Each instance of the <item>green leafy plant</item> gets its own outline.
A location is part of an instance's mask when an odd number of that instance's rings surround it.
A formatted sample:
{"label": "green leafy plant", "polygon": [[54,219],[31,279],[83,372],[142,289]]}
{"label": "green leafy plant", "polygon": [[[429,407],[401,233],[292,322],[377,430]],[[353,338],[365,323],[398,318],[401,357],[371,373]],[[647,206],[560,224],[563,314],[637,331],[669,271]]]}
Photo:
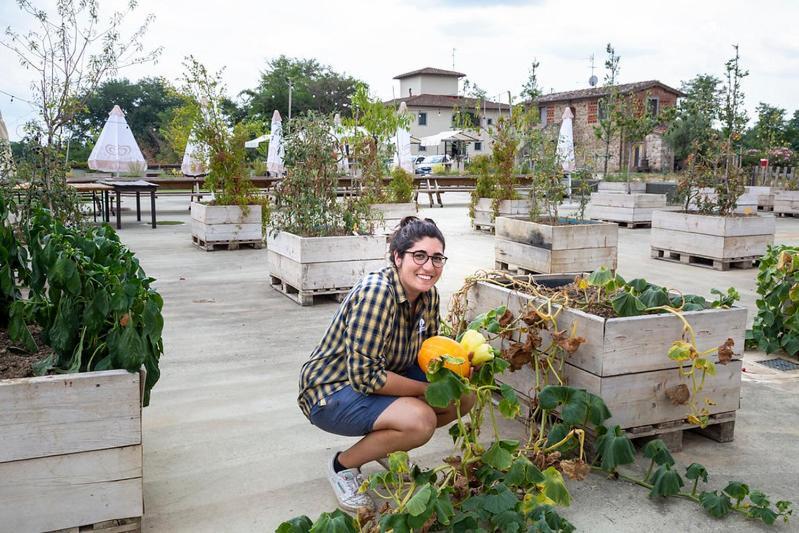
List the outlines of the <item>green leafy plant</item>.
{"label": "green leafy plant", "polygon": [[372,218],[370,208],[370,198],[348,196],[339,201],[336,192],[338,182],[337,159],[337,141],[332,132],[332,121],[323,116],[308,112],[307,116],[293,119],[291,134],[286,137],[284,161],[287,173],[281,184],[276,200],[276,209],[271,213],[270,224],[273,231],[287,231],[304,237],[349,235],[355,232],[368,235],[372,230]]}
{"label": "green leafy plant", "polygon": [[799,248],[785,245],[768,246],[766,254],[761,258],[757,279],[757,288],[758,298],[756,302],[758,312],[753,322],[753,329],[747,332],[747,340],[768,354],[783,350],[790,355],[799,354]]}
{"label": "green leafy plant", "polygon": [[[150,391],[159,378],[159,360],[162,353],[163,300],[151,286],[154,279],[146,276],[133,253],[124,246],[110,226],[75,228],[65,226],[47,211],[39,208],[25,224],[14,231],[4,222],[0,234],[0,251],[10,259],[0,270],[0,298],[8,307],[8,314],[0,319],[6,318],[10,337],[33,351],[37,348],[29,327],[36,323],[41,329],[44,340],[56,353],[36,366],[38,373],[54,372],[64,373],[119,369],[137,372],[143,365],[147,371],[143,404],[149,404]],[[0,200],[0,221],[6,221],[7,204]],[[25,298],[20,295],[23,288],[28,292]]]}
{"label": "green leafy plant", "polygon": [[389,183],[389,194],[388,199],[393,203],[407,203],[412,201],[414,189],[414,180],[413,175],[400,167],[395,167],[391,173],[391,180]]}

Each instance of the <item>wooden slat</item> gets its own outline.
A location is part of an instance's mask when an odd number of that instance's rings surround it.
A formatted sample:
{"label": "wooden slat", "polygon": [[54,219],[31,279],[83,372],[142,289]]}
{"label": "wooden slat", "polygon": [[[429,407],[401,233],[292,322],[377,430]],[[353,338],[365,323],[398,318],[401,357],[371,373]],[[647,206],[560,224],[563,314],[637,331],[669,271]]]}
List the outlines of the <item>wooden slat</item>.
{"label": "wooden slat", "polygon": [[215,242],[246,241],[263,240],[263,231],[261,223],[251,224],[240,224],[226,223],[206,224],[196,220],[191,220],[192,235],[197,237],[200,241]]}
{"label": "wooden slat", "polygon": [[191,218],[209,225],[216,224],[260,224],[262,207],[259,205],[253,205],[249,206],[248,213],[244,215],[240,206],[211,206],[196,202],[191,203]]}
{"label": "wooden slat", "polygon": [[[678,385],[688,383],[675,369],[621,375],[601,378],[567,363],[565,373],[569,385],[585,388],[589,391],[602,397],[613,416],[605,424],[609,426],[619,424],[623,429],[686,419],[688,412],[688,405],[674,405],[666,396],[666,390]],[[716,376],[707,376],[703,391],[700,395],[698,403],[699,407],[707,407],[711,414],[737,410],[740,405],[740,387],[742,362],[738,360],[725,365],[716,365]],[[712,400],[716,405],[705,405],[704,398]]]}
{"label": "wooden slat", "polygon": [[614,182],[600,181],[597,187],[600,192],[618,193],[645,192],[646,190],[646,183],[640,182]]}
{"label": "wooden slat", "polygon": [[653,229],[657,228],[721,236],[773,235],[775,230],[775,223],[773,215],[742,216],[722,217],[660,210],[653,213]]}
{"label": "wooden slat", "polygon": [[310,263],[303,264],[277,253],[270,249],[267,254],[270,274],[303,291],[351,287],[365,275],[370,272],[378,270],[386,265],[385,259],[358,260]]}
{"label": "wooden slat", "polygon": [[583,248],[595,248],[616,247],[618,242],[618,228],[615,224],[591,222],[576,224],[552,225],[534,222],[522,217],[498,217],[496,224],[496,234],[499,239],[521,243],[535,245],[552,250],[567,250]]}
{"label": "wooden slat", "polygon": [[38,457],[131,445],[141,443],[140,375],[122,370],[107,371],[6,380],[0,381],[0,463]]}
{"label": "wooden slat", "polygon": [[598,206],[617,207],[634,208],[661,208],[666,206],[666,194],[640,193],[624,194],[604,193],[591,193],[589,206],[595,205]]}
{"label": "wooden slat", "polygon": [[267,230],[267,247],[272,251],[288,258],[296,262],[306,264],[319,262],[324,263],[342,261],[385,259],[387,249],[385,237],[369,235],[355,236],[323,237],[302,237],[283,231],[276,233]]}
{"label": "wooden slat", "polygon": [[700,233],[665,229],[654,227],[654,221],[650,239],[651,246],[655,248],[695,255],[701,257],[724,260],[738,258],[748,258],[761,256],[765,253],[767,246],[773,243],[774,239],[773,234],[766,235],[734,236],[725,237]]}
{"label": "wooden slat", "polygon": [[590,272],[602,266],[615,270],[617,262],[617,247],[583,248],[565,250],[552,250],[497,238],[495,242],[495,257],[496,261],[515,265],[531,271],[547,274],[551,273],[574,272]]}
{"label": "wooden slat", "polygon": [[0,530],[17,533],[49,531],[81,526],[118,518],[141,516],[143,512],[142,483],[142,449],[140,445],[1,463],[0,464]]}

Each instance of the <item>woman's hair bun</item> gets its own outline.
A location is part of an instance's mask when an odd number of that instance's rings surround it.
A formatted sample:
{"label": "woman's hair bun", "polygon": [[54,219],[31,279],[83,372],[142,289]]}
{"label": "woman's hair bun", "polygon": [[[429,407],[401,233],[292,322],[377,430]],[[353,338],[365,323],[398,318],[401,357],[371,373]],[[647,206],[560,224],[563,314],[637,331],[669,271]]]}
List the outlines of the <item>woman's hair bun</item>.
{"label": "woman's hair bun", "polygon": [[421,220],[417,217],[412,215],[410,216],[406,216],[402,219],[401,220],[399,224],[399,228],[402,228],[412,223]]}

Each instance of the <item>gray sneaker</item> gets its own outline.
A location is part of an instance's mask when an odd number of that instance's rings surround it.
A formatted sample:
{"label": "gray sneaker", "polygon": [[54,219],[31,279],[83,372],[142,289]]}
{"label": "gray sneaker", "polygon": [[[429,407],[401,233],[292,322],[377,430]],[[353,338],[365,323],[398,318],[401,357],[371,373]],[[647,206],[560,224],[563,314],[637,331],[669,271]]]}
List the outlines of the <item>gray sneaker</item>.
{"label": "gray sneaker", "polygon": [[358,493],[358,490],[364,480],[359,469],[355,468],[346,469],[336,473],[333,466],[335,453],[328,464],[328,479],[332,487],[341,508],[346,511],[357,512],[358,508],[366,508],[371,510],[375,509],[375,504],[371,496],[366,493]]}

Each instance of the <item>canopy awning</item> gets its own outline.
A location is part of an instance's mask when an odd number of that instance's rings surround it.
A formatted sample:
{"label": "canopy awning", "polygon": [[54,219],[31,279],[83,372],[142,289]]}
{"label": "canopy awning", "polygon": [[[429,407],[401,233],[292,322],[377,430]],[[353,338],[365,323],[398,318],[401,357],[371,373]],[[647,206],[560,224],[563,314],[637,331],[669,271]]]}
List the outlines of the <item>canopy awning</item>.
{"label": "canopy awning", "polygon": [[255,139],[250,140],[245,142],[245,148],[257,148],[260,144],[269,140],[270,138],[270,134],[266,134],[260,136]]}
{"label": "canopy awning", "polygon": [[443,142],[452,142],[456,141],[469,142],[478,142],[480,139],[461,130],[448,130],[434,135],[420,138],[420,146],[429,147],[437,146]]}

